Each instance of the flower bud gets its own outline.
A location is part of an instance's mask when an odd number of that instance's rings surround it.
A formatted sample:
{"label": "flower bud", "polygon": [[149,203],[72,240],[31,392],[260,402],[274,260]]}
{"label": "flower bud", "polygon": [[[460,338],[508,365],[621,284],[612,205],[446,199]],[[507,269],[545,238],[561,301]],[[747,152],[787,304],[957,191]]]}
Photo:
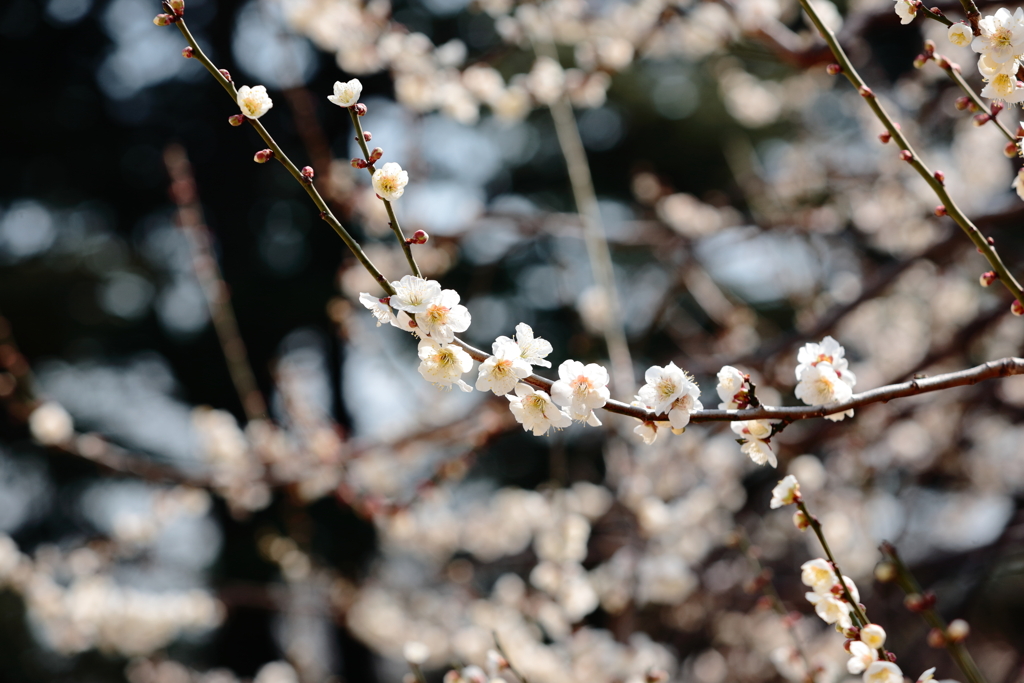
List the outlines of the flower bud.
{"label": "flower bud", "polygon": [[274,158],[274,154],[273,150],[269,149],[264,149],[257,152],[254,156],[254,161],[261,164],[265,163],[270,160]]}
{"label": "flower bud", "polygon": [[861,96],[867,98],[874,96],[873,91],[869,87],[865,86],[861,86],[858,91]]}
{"label": "flower bud", "polygon": [[974,116],[974,125],[980,127],[992,119],[988,114],[980,113]]}
{"label": "flower bud", "polygon": [[981,110],[978,104],[972,100],[968,101],[968,109],[972,114]]}
{"label": "flower bud", "polygon": [[185,6],[184,0],[167,0],[167,5],[176,15],[180,16],[183,14]]}
{"label": "flower bud", "polygon": [[353,105],[353,109],[358,116],[364,116],[367,112],[367,106],[363,103],[358,103]]}
{"label": "flower bud", "polygon": [[918,69],[922,68],[926,65],[929,60],[928,56],[924,54],[920,54],[913,60],[913,66]]}
{"label": "flower bud", "polygon": [[186,46],[182,51],[182,56],[187,59],[193,58],[193,48],[190,46]]}
{"label": "flower bud", "polygon": [[980,277],[979,282],[982,287],[990,287],[993,283],[999,279],[999,277],[997,273],[993,271],[988,271],[983,273]]}
{"label": "flower bud", "polygon": [[936,46],[934,42],[930,38],[924,41],[923,51],[925,55],[931,56],[934,54]]}
{"label": "flower bud", "polygon": [[949,62],[945,57],[940,55],[935,57],[936,64],[941,68],[945,70],[953,70],[959,73],[960,69],[959,65],[954,63]]}
{"label": "flower bud", "polygon": [[368,166],[367,160],[360,158],[353,158],[350,163],[353,168],[364,169]]}
{"label": "flower bud", "polygon": [[158,14],[153,20],[154,25],[159,26],[167,26],[174,22],[175,18],[171,15],[167,14]]}
{"label": "flower bud", "polygon": [[423,230],[418,230],[413,233],[412,237],[407,240],[407,243],[412,244],[425,244],[429,239],[429,235]]}
{"label": "flower bud", "polygon": [[998,101],[994,101],[990,106],[990,111],[993,117],[1003,110],[1004,106],[1002,102]]}
{"label": "flower bud", "polygon": [[912,612],[920,612],[926,609],[924,597],[918,593],[910,593],[904,597],[904,604],[907,609]]}
{"label": "flower bud", "polygon": [[1024,306],[1018,300],[1014,300],[1011,305],[1011,313],[1016,316],[1024,316]]}
{"label": "flower bud", "polygon": [[944,185],[945,177],[944,172],[940,170],[936,170],[933,174],[933,176],[939,183]]}
{"label": "flower bud", "polygon": [[970,97],[965,96],[960,96],[955,101],[955,108],[961,111],[966,110],[971,103]]}
{"label": "flower bud", "polygon": [[229,117],[228,120],[229,124],[234,127],[237,127],[242,125],[246,119],[245,115],[240,114],[236,114]]}
{"label": "flower bud", "polygon": [[1003,148],[1004,155],[1008,158],[1012,158],[1016,157],[1019,153],[1019,148],[1017,142],[1010,142]]}
{"label": "flower bud", "polygon": [[226,69],[219,69],[219,72],[227,81],[232,82],[232,78],[230,72]]}
{"label": "flower bud", "polygon": [[895,653],[889,650],[886,654],[886,659],[890,662],[896,663],[895,662],[897,661],[897,657]]}
{"label": "flower bud", "polygon": [[889,562],[881,562],[876,566],[874,574],[875,575],[875,579],[881,583],[886,583],[890,582],[896,578],[897,571],[894,565]]}
{"label": "flower bud", "polygon": [[311,166],[306,166],[301,169],[300,173],[303,178],[307,181],[311,181],[314,177],[314,170]]}
{"label": "flower bud", "polygon": [[891,135],[887,130],[878,136],[880,141],[884,144],[887,144],[891,139]]}
{"label": "flower bud", "polygon": [[934,210],[934,214],[938,217],[940,217],[948,215],[945,205],[937,205]]}
{"label": "flower bud", "polygon": [[948,626],[946,630],[946,637],[952,642],[961,642],[967,638],[970,632],[970,628],[968,623],[962,619],[954,619]]}
{"label": "flower bud", "polygon": [[947,643],[946,638],[942,631],[937,628],[932,628],[927,635],[927,642],[929,646],[936,649],[945,647]]}
{"label": "flower bud", "polygon": [[368,142],[372,140],[372,133],[368,131],[364,131],[362,135],[365,142]]}
{"label": "flower bud", "polygon": [[899,154],[901,160],[909,162],[913,160],[913,154],[909,150],[901,150],[900,155]]}
{"label": "flower bud", "polygon": [[381,147],[376,147],[371,151],[369,159],[369,163],[374,163],[380,159],[383,155],[383,151]]}
{"label": "flower bud", "polygon": [[837,63],[832,63],[826,66],[826,72],[830,75],[834,76],[842,73],[842,67]]}
{"label": "flower bud", "polygon": [[805,513],[801,510],[797,510],[793,516],[793,522],[796,528],[801,531],[805,531],[810,526],[810,522]]}

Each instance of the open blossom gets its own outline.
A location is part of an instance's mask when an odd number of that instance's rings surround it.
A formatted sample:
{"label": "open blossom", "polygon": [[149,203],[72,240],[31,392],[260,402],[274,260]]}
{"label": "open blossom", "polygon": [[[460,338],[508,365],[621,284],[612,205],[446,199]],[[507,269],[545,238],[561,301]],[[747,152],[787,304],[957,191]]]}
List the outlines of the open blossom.
{"label": "open blossom", "polygon": [[903,675],[901,670],[896,664],[886,661],[876,661],[869,666],[863,677],[863,683],[904,683]]}
{"label": "open blossom", "polygon": [[916,16],[917,10],[917,6],[909,0],[896,0],[894,8],[896,13],[900,18],[901,24],[905,25],[911,23]]}
{"label": "open blossom", "polygon": [[981,34],[973,38],[971,46],[974,51],[988,56],[995,61],[1001,63],[1009,61],[1019,54],[1024,53],[1024,9],[1019,8],[1012,14],[1006,8],[1000,8],[995,14],[983,17],[977,24]]}
{"label": "open blossom", "polygon": [[1016,192],[1019,197],[1024,201],[1024,167],[1022,167],[1015,176],[1011,186]]}
{"label": "open blossom", "polygon": [[800,493],[799,484],[794,475],[788,475],[780,480],[772,492],[772,498],[770,502],[770,508],[775,509],[787,505],[795,503],[799,499]]}
{"label": "open blossom", "polygon": [[470,326],[471,318],[468,309],[460,304],[460,295],[454,290],[443,290],[437,297],[427,304],[424,310],[415,314],[417,325],[420,332],[429,336],[436,341],[442,344],[447,344],[452,342],[456,333],[465,331]]}
{"label": "open blossom", "polygon": [[425,312],[428,306],[441,296],[441,287],[438,282],[417,277],[410,275],[406,275],[399,280],[391,283],[396,293],[390,297],[390,305],[395,309],[413,314]]}
{"label": "open blossom", "polygon": [[772,432],[772,423],[766,420],[733,421],[730,426],[733,432],[745,440],[740,450],[759,465],[769,464],[773,467],[777,467],[777,459],[768,442]]}
{"label": "open blossom", "polygon": [[362,93],[362,83],[357,79],[353,79],[345,83],[340,82],[335,82],[333,88],[333,94],[326,99],[341,107],[351,107],[357,103]]}
{"label": "open blossom", "polygon": [[934,677],[935,667],[931,667],[922,673],[917,680],[917,683],[925,683],[928,681],[933,681]]}
{"label": "open blossom", "polygon": [[250,88],[249,86],[242,86],[237,93],[237,103],[240,108],[243,115],[250,119],[258,119],[273,107],[273,103],[266,90],[265,86],[258,85]]}
{"label": "open blossom", "polygon": [[804,597],[814,606],[816,614],[828,624],[837,624],[844,629],[851,628],[853,624],[850,615],[851,608],[849,604],[831,595],[822,595],[816,592],[807,592]]}
{"label": "open blossom", "polygon": [[496,395],[505,395],[512,391],[518,382],[531,374],[531,365],[521,357],[520,348],[515,342],[505,337],[501,337],[492,344],[492,356],[479,366],[476,384],[476,389],[482,391],[492,391]]}
{"label": "open blossom", "polygon": [[469,392],[473,389],[461,379],[462,375],[472,369],[473,359],[462,349],[454,345],[442,345],[429,338],[425,338],[420,341],[418,349],[418,355],[421,361],[418,370],[425,379],[441,387],[448,387],[455,385],[464,391]]}
{"label": "open blossom", "polygon": [[817,593],[822,594],[827,594],[831,593],[832,587],[837,584],[837,577],[830,563],[821,557],[804,563],[801,567],[801,580],[803,584],[811,588]]}
{"label": "open blossom", "polygon": [[947,35],[949,42],[956,46],[963,47],[970,45],[974,38],[973,34],[970,27],[964,23],[959,22],[951,25],[947,31]]}
{"label": "open blossom", "polygon": [[739,405],[735,398],[738,393],[749,390],[744,374],[737,369],[731,366],[723,366],[717,375],[718,383],[716,389],[720,399],[722,402],[719,406],[720,409],[736,409]]}
{"label": "open blossom", "polygon": [[699,393],[699,389],[696,384],[691,382],[686,392],[674,401],[668,413],[669,423],[673,430],[683,430],[689,424],[691,412],[703,410],[703,405],[696,397]]}
{"label": "open blossom", "polygon": [[885,644],[886,634],[883,628],[877,624],[871,623],[862,628],[860,634],[860,640],[869,647],[875,649],[881,648]]}
{"label": "open blossom", "polygon": [[653,422],[641,421],[642,422],[633,429],[634,433],[641,437],[645,444],[650,445],[654,443],[657,437],[657,424]]}
{"label": "open blossom", "polygon": [[546,340],[539,337],[534,337],[534,333],[531,327],[525,323],[521,323],[516,326],[516,332],[514,340],[504,336],[498,337],[497,341],[509,341],[516,344],[519,350],[520,357],[530,365],[546,367],[551,367],[551,362],[544,359],[552,352],[552,345]]}
{"label": "open blossom", "polygon": [[654,411],[658,413],[665,413],[671,409],[676,400],[687,394],[696,399],[700,394],[699,388],[688,374],[671,362],[666,367],[654,366],[648,369],[645,374],[646,383],[638,392],[638,399]]}
{"label": "open blossom", "polygon": [[877,651],[861,641],[854,641],[849,644],[849,650],[851,657],[847,663],[847,669],[850,674],[859,674],[866,670],[873,663],[878,660],[878,656]]}
{"label": "open blossom", "polygon": [[856,383],[855,375],[848,369],[848,362],[845,356],[845,350],[832,336],[826,336],[821,343],[807,343],[798,352],[798,364],[795,370],[795,378],[800,381],[804,372],[811,367],[823,362],[830,364],[838,377],[852,388]]}
{"label": "open blossom", "polygon": [[377,195],[386,200],[393,201],[401,197],[409,180],[408,174],[398,163],[389,162],[376,170],[372,177],[372,185]]}
{"label": "open blossom", "polygon": [[546,392],[536,389],[520,382],[515,388],[515,395],[506,395],[510,403],[510,408],[517,421],[523,425],[525,431],[533,431],[534,435],[539,436],[546,434],[551,427],[558,429],[564,428],[570,425],[572,421],[568,415],[557,407]]}
{"label": "open blossom", "polygon": [[578,361],[566,360],[559,367],[559,380],[554,383],[551,389],[551,397],[556,403],[567,408],[571,418],[595,426],[602,424],[593,413],[594,409],[604,406],[611,394],[607,388],[609,380],[608,371],[601,366],[593,363],[585,365]]}
{"label": "open blossom", "polygon": [[[796,397],[809,405],[822,405],[849,400],[852,395],[852,390],[849,385],[842,381],[830,363],[821,362],[808,368],[803,372],[795,390]],[[829,420],[838,421],[853,415],[852,409],[841,413],[825,416]]]}
{"label": "open blossom", "polygon": [[370,311],[376,320],[377,328],[386,323],[392,323],[395,316],[390,306],[382,299],[375,297],[368,293],[360,293],[359,298],[360,303]]}
{"label": "open blossom", "polygon": [[[986,83],[981,92],[981,96],[991,99],[1000,100],[1010,104],[1016,104],[1024,100],[1024,83],[1018,81],[1015,73],[1000,72],[986,79]],[[1006,63],[1012,65],[1020,65],[1016,59]]]}

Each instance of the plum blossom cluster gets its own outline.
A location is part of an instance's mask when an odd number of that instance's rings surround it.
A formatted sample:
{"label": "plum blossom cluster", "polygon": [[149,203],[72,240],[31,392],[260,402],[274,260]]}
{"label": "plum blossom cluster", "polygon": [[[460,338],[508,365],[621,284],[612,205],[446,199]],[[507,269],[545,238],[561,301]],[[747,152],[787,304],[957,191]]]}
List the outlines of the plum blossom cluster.
{"label": "plum blossom cluster", "polygon": [[[1014,13],[1001,7],[994,14],[985,16],[978,21],[978,35],[974,35],[970,26],[965,23],[954,23],[947,29],[947,37],[952,44],[961,47],[969,46],[978,56],[978,69],[986,84],[981,92],[982,96],[1012,104],[1018,104],[1024,101],[1024,82],[1019,81],[1017,75],[1024,52],[1024,9],[1018,7]],[[896,10],[904,24],[909,23],[916,15],[916,4],[907,0],[896,0]]]}
{"label": "plum blossom cluster", "polygon": [[[798,398],[808,405],[826,405],[831,403],[847,401],[852,397],[856,377],[848,368],[848,362],[845,358],[845,350],[832,336],[826,336],[821,343],[809,343],[802,347],[798,353],[798,364],[795,371],[797,382],[795,393]],[[853,409],[825,416],[829,420],[840,421],[854,413]]]}
{"label": "plum blossom cluster", "polygon": [[633,404],[644,407],[659,414],[667,414],[668,420],[664,422],[644,422],[633,430],[649,445],[656,440],[658,426],[667,426],[676,434],[681,433],[689,423],[691,413],[704,408],[699,399],[700,389],[691,375],[670,362],[666,367],[654,366],[648,369],[645,374],[646,383],[639,391]]}

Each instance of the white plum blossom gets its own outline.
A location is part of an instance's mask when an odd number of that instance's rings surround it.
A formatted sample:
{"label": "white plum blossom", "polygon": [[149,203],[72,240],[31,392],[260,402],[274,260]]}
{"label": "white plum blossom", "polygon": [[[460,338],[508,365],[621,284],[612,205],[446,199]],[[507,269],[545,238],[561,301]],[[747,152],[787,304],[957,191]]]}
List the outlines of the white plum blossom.
{"label": "white plum blossom", "polygon": [[421,333],[429,336],[440,344],[448,344],[452,342],[457,332],[464,332],[471,325],[471,316],[467,308],[460,304],[460,295],[454,290],[443,290],[435,299],[428,303],[422,312],[416,312],[415,317],[418,328]]}
{"label": "white plum blossom", "polygon": [[730,426],[733,432],[744,440],[741,451],[752,459],[758,465],[769,464],[773,467],[777,467],[777,459],[768,442],[772,433],[772,423],[768,420],[733,421]]}
{"label": "white plum blossom", "polygon": [[237,90],[237,103],[240,108],[243,115],[250,119],[258,119],[273,107],[273,103],[266,90],[265,86],[259,85],[253,87],[243,86]]}
{"label": "white plum blossom", "polygon": [[799,483],[794,475],[788,475],[778,482],[777,486],[773,488],[770,506],[773,509],[792,504],[799,500],[800,492]]}
{"label": "white plum blossom", "polygon": [[425,311],[429,305],[439,298],[441,294],[441,287],[438,282],[417,277],[410,275],[406,275],[399,280],[390,283],[396,292],[390,298],[390,306],[399,311],[405,311],[411,314],[421,313]]}
{"label": "white plum blossom", "polygon": [[669,423],[674,431],[683,430],[689,424],[690,418],[690,414],[695,411],[703,410],[703,405],[696,397],[699,393],[699,389],[696,384],[691,382],[685,393],[674,401],[668,413]]}
{"label": "white plum blossom", "polygon": [[973,34],[969,26],[962,22],[958,22],[951,25],[947,31],[947,36],[950,43],[959,47],[965,47],[970,45],[974,38]]}
{"label": "white plum blossom", "polygon": [[542,436],[552,427],[559,429],[569,426],[573,420],[568,415],[557,407],[546,392],[536,389],[520,382],[515,388],[515,395],[505,395],[510,403],[510,408],[517,421],[524,426],[524,431],[532,431],[535,436]]}
{"label": "white plum blossom", "polygon": [[642,422],[633,429],[634,433],[641,437],[645,444],[650,445],[654,443],[657,437],[657,426],[655,422],[641,421]]}
{"label": "white plum blossom", "polygon": [[886,634],[883,628],[879,624],[870,623],[862,628],[860,634],[860,640],[868,646],[875,649],[883,648],[886,638]]}
{"label": "white plum blossom", "polygon": [[845,350],[832,336],[826,336],[821,343],[807,343],[798,352],[798,365],[795,370],[795,377],[799,382],[804,371],[822,362],[830,364],[838,377],[852,388],[856,383],[855,375],[848,369],[848,362],[845,357]]}
{"label": "white plum blossom", "polygon": [[637,399],[657,413],[666,413],[671,409],[676,400],[680,398],[685,394],[695,399],[700,395],[699,389],[690,376],[671,361],[666,367],[654,366],[648,369],[645,374],[646,383],[638,392]]}
{"label": "white plum blossom", "polygon": [[844,629],[850,629],[853,624],[849,614],[851,609],[849,604],[831,595],[823,595],[816,592],[807,592],[804,597],[815,607],[815,611],[822,620],[829,624],[837,624]]}
{"label": "white plum blossom", "polygon": [[901,670],[896,664],[886,661],[876,661],[869,666],[863,677],[863,683],[904,683],[903,675]]}
{"label": "white plum blossom", "polygon": [[374,190],[378,196],[387,201],[394,201],[402,196],[409,179],[407,171],[403,170],[399,164],[394,162],[390,162],[377,169],[372,176],[372,183]]}
{"label": "white plum blossom", "polygon": [[375,297],[368,293],[360,293],[359,298],[360,303],[369,310],[376,320],[377,328],[383,324],[388,323],[394,324],[395,315],[391,308],[386,302],[386,300]]}
{"label": "white plum blossom", "polygon": [[896,0],[894,9],[896,13],[900,18],[901,24],[905,25],[911,23],[916,16],[917,10],[917,6],[909,0]]}
{"label": "white plum blossom", "polygon": [[917,680],[917,683],[926,683],[930,681],[934,680],[934,673],[937,667],[931,667],[922,673]]}
{"label": "white plum blossom", "polygon": [[737,394],[743,391],[747,391],[749,387],[746,382],[745,375],[735,368],[731,366],[723,366],[717,375],[718,383],[716,389],[721,402],[719,406],[720,409],[735,409],[739,407],[739,403],[734,400]]}
{"label": "white plum blossom", "polygon": [[328,100],[340,107],[346,108],[351,107],[357,103],[361,95],[363,86],[358,79],[353,79],[345,83],[339,81],[334,83],[333,90],[333,95],[327,97]]}
{"label": "white plum blossom", "polygon": [[462,391],[469,392],[473,389],[462,380],[461,376],[472,369],[473,359],[460,347],[453,345],[442,345],[429,338],[425,338],[420,341],[418,349],[418,355],[421,361],[418,370],[424,378],[440,387],[458,386]]}
{"label": "white plum blossom", "polygon": [[[1024,84],[1017,80],[1015,73],[1006,73],[1000,72],[985,80],[986,84],[981,91],[981,96],[991,99],[1000,100],[1010,104],[1016,104],[1024,100]],[[1006,64],[1013,65],[1019,65],[1018,61],[1014,60]]]}
{"label": "white plum blossom", "polygon": [[[830,364],[822,362],[805,369],[795,389],[795,395],[807,405],[825,405],[836,402],[848,401],[852,396],[852,390],[849,385],[842,381]],[[846,417],[853,415],[853,409],[825,416],[829,420],[840,421]]]}
{"label": "white plum blossom", "polygon": [[850,674],[859,674],[865,671],[873,663],[878,660],[878,655],[877,651],[861,641],[852,641],[849,645],[849,650],[851,657],[847,663],[847,669]]}
{"label": "white plum blossom", "polygon": [[837,584],[837,577],[830,563],[826,560],[822,558],[818,558],[806,562],[801,565],[801,580],[803,584],[809,587],[815,592],[821,594],[830,594],[833,586]]}
{"label": "white plum blossom", "polygon": [[514,340],[504,336],[498,337],[497,341],[508,341],[517,344],[521,358],[531,365],[546,367],[551,367],[551,362],[544,359],[552,352],[552,345],[545,339],[538,337],[534,337],[534,333],[531,327],[525,323],[521,323],[516,326],[516,332]]}
{"label": "white plum blossom", "polygon": [[572,419],[598,427],[601,423],[593,413],[594,409],[604,406],[611,395],[607,387],[609,380],[608,370],[594,363],[586,364],[573,360],[566,360],[558,367],[559,379],[551,386],[551,398],[558,404],[567,408]]}
{"label": "white plum blossom", "polygon": [[972,40],[971,47],[975,52],[987,55],[997,62],[1001,63],[1009,61],[1024,51],[1024,9],[1019,8],[1012,14],[1006,8],[1000,8],[995,14],[984,17],[977,23],[981,33]]}
{"label": "white plum blossom", "polygon": [[492,356],[479,365],[476,389],[482,391],[492,391],[496,395],[505,395],[512,391],[520,380],[529,376],[532,370],[530,364],[521,357],[520,347],[513,341],[505,337],[499,337],[492,345]]}

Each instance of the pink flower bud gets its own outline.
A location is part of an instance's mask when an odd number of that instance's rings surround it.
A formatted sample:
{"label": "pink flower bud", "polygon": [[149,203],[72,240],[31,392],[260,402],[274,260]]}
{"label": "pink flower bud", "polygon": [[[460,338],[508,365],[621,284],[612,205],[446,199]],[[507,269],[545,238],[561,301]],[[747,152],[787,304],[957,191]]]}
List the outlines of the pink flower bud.
{"label": "pink flower bud", "polygon": [[968,111],[974,113],[980,111],[980,106],[971,99],[968,103]]}
{"label": "pink flower bud", "polygon": [[999,277],[997,273],[993,271],[986,271],[980,276],[979,280],[981,287],[990,287],[993,283],[999,279]]}
{"label": "pink flower bud", "polygon": [[374,163],[380,159],[383,155],[383,151],[381,147],[376,147],[370,152],[369,162]]}
{"label": "pink flower bud", "polygon": [[952,642],[961,642],[967,638],[970,632],[970,628],[968,623],[962,619],[954,619],[948,626],[946,632],[947,638]]}
{"label": "pink flower bud", "polygon": [[232,78],[230,73],[228,70],[224,69],[219,69],[219,73],[227,80],[232,83]]}
{"label": "pink flower bud", "polygon": [[907,609],[912,612],[920,612],[926,609],[924,597],[918,593],[909,593],[904,599],[904,604]]}
{"label": "pink flower bud", "polygon": [[939,628],[932,628],[927,635],[927,642],[930,647],[938,649],[946,647],[946,639],[944,634]]}
{"label": "pink flower bud", "polygon": [[918,69],[922,68],[926,65],[929,60],[929,56],[924,54],[920,54],[913,60],[913,66]]}
{"label": "pink flower bud", "polygon": [[990,107],[990,111],[993,117],[1003,110],[1004,106],[1002,102],[998,101],[994,101]]}
{"label": "pink flower bud", "polygon": [[895,662],[897,661],[897,657],[895,653],[889,650],[886,654],[886,659],[890,662],[896,663]]}
{"label": "pink flower bud", "polygon": [[429,234],[422,230],[418,230],[413,233],[412,237],[406,240],[408,244],[425,244],[429,239]]}
{"label": "pink flower bud", "polygon": [[810,522],[805,513],[801,510],[797,510],[793,516],[793,521],[794,525],[798,530],[803,531],[810,527]]}
{"label": "pink flower bud", "polygon": [[913,154],[909,150],[901,150],[900,155],[899,154],[901,160],[909,162],[913,160]]}
{"label": "pink flower bud", "polygon": [[311,166],[306,166],[301,169],[300,173],[303,178],[308,181],[312,181],[314,174],[314,170]]}
{"label": "pink flower bud", "polygon": [[1019,153],[1019,148],[1017,142],[1011,142],[1006,144],[1003,151],[1004,155],[1008,158],[1012,158],[1016,157]]}
{"label": "pink flower bud", "polygon": [[241,114],[236,114],[229,117],[228,121],[231,126],[237,127],[242,125],[245,120],[245,116]]}
{"label": "pink flower bud", "polygon": [[254,156],[254,161],[261,164],[265,163],[270,160],[274,158],[274,154],[273,150],[269,149],[264,149],[257,152]]}
{"label": "pink flower bud", "polygon": [[167,26],[174,23],[175,19],[172,15],[166,14],[160,14],[153,18],[154,25],[159,26]]}
{"label": "pink flower bud", "polygon": [[185,7],[184,0],[167,0],[167,5],[175,14],[179,16],[183,15],[184,9]]}
{"label": "pink flower bud", "polygon": [[884,144],[887,144],[891,139],[891,135],[887,130],[878,136],[880,141]]}
{"label": "pink flower bud", "polygon": [[865,86],[861,86],[858,91],[861,96],[867,98],[874,97],[873,91],[869,87]]}
{"label": "pink flower bud", "polygon": [[935,57],[936,64],[941,68],[945,70],[955,70],[959,73],[960,66],[948,61],[944,56],[939,55]]}
{"label": "pink flower bud", "polygon": [[992,119],[988,114],[980,113],[974,116],[974,125],[980,127]]}
{"label": "pink flower bud", "polygon": [[925,54],[930,56],[934,54],[936,47],[934,41],[928,39],[924,41],[924,45],[923,49]]}
{"label": "pink flower bud", "polygon": [[353,105],[353,109],[358,116],[364,116],[367,112],[367,106],[363,103],[358,103]]}
{"label": "pink flower bud", "polygon": [[1011,305],[1011,313],[1016,316],[1024,316],[1024,306],[1018,300],[1014,300]]}
{"label": "pink flower bud", "polygon": [[826,66],[826,72],[830,75],[834,76],[839,75],[842,71],[842,67],[837,63],[832,63]]}
{"label": "pink flower bud", "polygon": [[363,131],[363,141],[368,142],[372,140],[372,136],[371,132],[367,131]]}
{"label": "pink flower bud", "polygon": [[938,205],[934,210],[934,214],[939,217],[948,215],[945,205]]}
{"label": "pink flower bud", "polygon": [[933,174],[933,176],[940,184],[944,184],[945,178],[944,172],[940,170],[936,170]]}
{"label": "pink flower bud", "polygon": [[965,96],[960,96],[955,101],[955,108],[961,111],[966,110],[971,103],[970,97]]}
{"label": "pink flower bud", "polygon": [[190,46],[186,46],[182,51],[182,56],[187,59],[193,58],[193,48]]}
{"label": "pink flower bud", "polygon": [[367,160],[360,158],[353,158],[350,163],[353,168],[364,169],[368,166]]}

